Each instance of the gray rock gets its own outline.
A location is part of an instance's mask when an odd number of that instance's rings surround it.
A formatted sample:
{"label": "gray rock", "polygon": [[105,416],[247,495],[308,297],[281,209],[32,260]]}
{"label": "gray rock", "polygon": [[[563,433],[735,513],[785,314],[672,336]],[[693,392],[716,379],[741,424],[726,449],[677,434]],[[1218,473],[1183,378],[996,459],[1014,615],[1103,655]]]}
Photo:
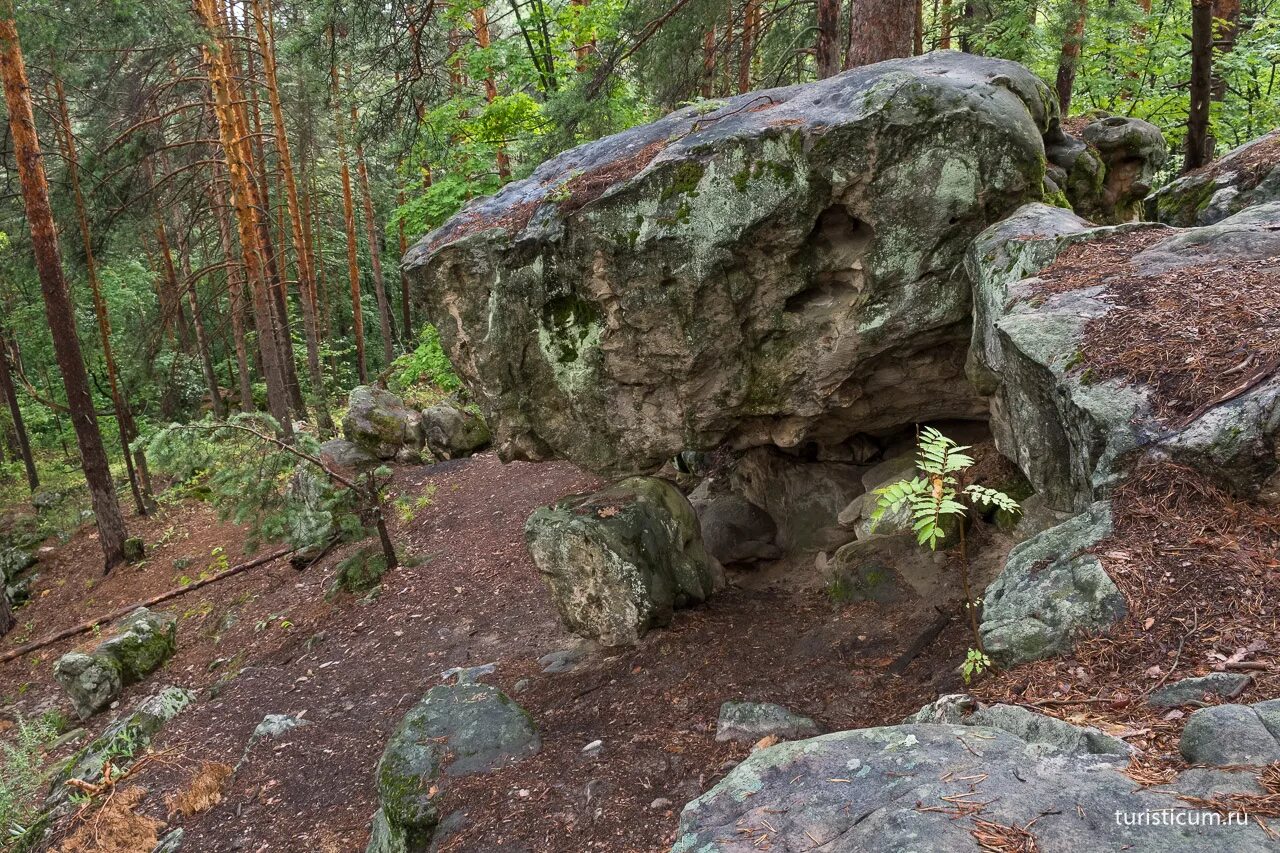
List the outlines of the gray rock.
{"label": "gray rock", "polygon": [[1141,853],[1198,853],[1203,850],[1262,851],[1274,849],[1266,833],[1254,823],[1210,826],[1174,822],[1131,825],[1124,820],[1128,814],[1176,808],[1177,804],[1168,794],[1141,788],[1122,772],[1127,763],[1119,756],[1053,751],[994,727],[938,724],[896,726],[840,732],[757,751],[708,792],[684,807],[673,853],[754,853],[765,835],[771,850],[821,850],[830,853],[947,853],[975,849],[971,821],[955,819],[942,797],[960,795],[985,803],[980,818],[995,823],[1030,827],[1038,849],[1050,853],[1085,850],[1126,850]]}
{"label": "gray rock", "polygon": [[5,545],[0,545],[0,585],[7,583],[14,583],[22,573],[36,564],[38,558],[25,550]]}
{"label": "gray rock", "polygon": [[534,561],[546,582],[567,629],[610,646],[636,642],[649,628],[670,624],[674,609],[700,603],[723,585],[723,570],[705,554],[694,509],[679,491],[667,482],[653,478],[633,477],[618,482],[597,493],[572,497],[534,512],[525,525],[526,540]]}
{"label": "gray rock", "polygon": [[55,807],[66,801],[70,790],[65,783],[72,778],[96,783],[101,781],[104,762],[110,759],[116,775],[126,770],[142,755],[154,736],[170,721],[195,701],[194,693],[181,688],[167,687],[141,701],[132,712],[116,719],[94,740],[70,757],[63,767],[52,779],[45,807]]}
{"label": "gray rock", "polygon": [[116,633],[101,643],[91,653],[71,652],[59,658],[54,667],[55,679],[67,694],[78,716],[85,719],[111,704],[120,694],[123,687],[140,681],[163,664],[176,651],[176,620],[172,615],[152,612],[140,607],[119,625]]}
{"label": "gray rock", "polygon": [[769,736],[775,736],[783,740],[791,740],[816,736],[820,731],[816,723],[810,718],[795,714],[780,705],[769,703],[725,702],[721,707],[717,724],[716,737],[717,742],[732,741],[743,741],[752,743]]}
{"label": "gray rock", "polygon": [[491,439],[491,433],[483,417],[475,412],[456,404],[442,403],[422,411],[422,423],[427,445],[435,456],[447,460],[465,457],[487,446]]}
{"label": "gray rock", "polygon": [[613,475],[654,470],[683,450],[770,445],[798,449],[813,443],[824,458],[841,458],[866,435],[922,420],[980,415],[985,407],[960,376],[968,336],[969,285],[958,263],[971,237],[1024,202],[1041,198],[1045,166],[1043,137],[1057,111],[1047,87],[1022,65],[954,52],[941,52],[862,68],[820,81],[688,107],[657,121],[565,152],[490,197],[476,200],[408,252],[404,267],[461,378],[495,430],[497,450],[504,459],[566,457],[589,469]]}
{"label": "gray rock", "polygon": [[1265,765],[1280,759],[1280,699],[1253,705],[1226,704],[1199,709],[1188,718],[1180,740],[1180,751],[1188,763],[1215,766],[1246,765]]}
{"label": "gray rock", "polygon": [[1251,680],[1249,675],[1237,673],[1215,672],[1204,676],[1187,678],[1165,685],[1151,693],[1147,698],[1147,703],[1157,708],[1165,709],[1203,702],[1206,695],[1230,698],[1238,696]]}
{"label": "gray rock", "polygon": [[914,536],[877,536],[847,544],[836,551],[829,564],[828,594],[839,603],[870,601],[880,604],[894,603],[910,595],[913,588],[904,575],[909,577],[928,590],[916,590],[926,594],[937,588],[941,581],[940,574],[947,560],[943,555],[918,546]]}
{"label": "gray rock", "polygon": [[332,439],[320,444],[320,453],[322,461],[328,466],[342,470],[357,473],[362,473],[377,468],[381,463],[377,457],[363,449],[354,443],[345,439]]}
{"label": "gray rock", "polygon": [[544,674],[558,674],[573,671],[594,649],[594,645],[586,642],[579,642],[569,647],[553,651],[540,657],[538,663]]}
{"label": "gray rock", "polygon": [[1010,553],[1003,571],[985,591],[980,629],[986,652],[1003,667],[1044,657],[1069,649],[1078,634],[1100,630],[1118,620],[1128,611],[1124,597],[1094,555],[1083,552],[1111,534],[1111,514],[1109,502],[1097,502],[1086,512],[1018,544]]}
{"label": "gray rock", "polygon": [[264,718],[255,728],[250,739],[250,746],[264,739],[276,739],[295,729],[311,725],[311,722],[299,716],[278,714],[267,714]]}
{"label": "gray rock", "polygon": [[984,707],[969,695],[951,694],[939,698],[905,720],[903,724],[948,724],[986,727],[1007,732],[1035,747],[1045,756],[1056,754],[1129,757],[1134,751],[1128,744],[1093,727],[1082,727],[1017,706],[1000,703]]}
{"label": "gray rock", "polygon": [[366,853],[418,853],[426,848],[420,844],[411,851],[406,830],[388,820],[383,810],[379,808],[374,814],[371,823],[370,839],[366,847]]}
{"label": "gray rock", "polygon": [[177,828],[164,835],[150,853],[176,853],[181,847],[184,835],[184,828]]}
{"label": "gray rock", "polygon": [[482,665],[467,667],[453,667],[441,673],[441,678],[446,681],[453,679],[459,684],[479,681],[481,677],[492,674],[496,671],[496,663],[488,663]]}
{"label": "gray rock", "polygon": [[429,844],[440,818],[437,798],[445,779],[493,770],[539,751],[540,739],[528,714],[494,686],[476,683],[441,685],[433,689],[401,719],[379,760],[376,773],[380,808],[374,819],[374,833],[368,851],[423,850]]}
{"label": "gray rock", "polygon": [[423,443],[421,415],[408,407],[396,396],[385,390],[370,386],[358,386],[349,393],[348,408],[342,424],[344,437],[372,456],[384,460],[392,459],[403,448],[421,449]]}
{"label": "gray rock", "polygon": [[1052,130],[1046,137],[1046,152],[1051,162],[1060,169],[1060,187],[1076,213],[1100,224],[1112,224],[1137,219],[1141,213],[1142,203],[1168,156],[1167,145],[1158,127],[1139,119],[1111,115],[1092,121],[1081,130],[1079,140]]}
{"label": "gray rock", "polygon": [[690,498],[700,524],[705,549],[711,557],[726,566],[746,564],[779,559],[783,553],[777,542],[777,525],[766,511],[739,495],[725,492],[696,501]]}
{"label": "gray rock", "polygon": [[1280,201],[1280,129],[1241,145],[1208,165],[1172,181],[1147,199],[1147,214],[1149,218],[1179,227],[1189,227],[1215,224],[1252,206]]}
{"label": "gray rock", "polygon": [[749,451],[738,460],[730,475],[731,490],[764,510],[777,525],[777,545],[789,553],[821,551],[838,547],[854,538],[841,524],[838,517],[853,498],[862,493],[863,466],[832,461],[807,461],[766,448],[756,448]]}

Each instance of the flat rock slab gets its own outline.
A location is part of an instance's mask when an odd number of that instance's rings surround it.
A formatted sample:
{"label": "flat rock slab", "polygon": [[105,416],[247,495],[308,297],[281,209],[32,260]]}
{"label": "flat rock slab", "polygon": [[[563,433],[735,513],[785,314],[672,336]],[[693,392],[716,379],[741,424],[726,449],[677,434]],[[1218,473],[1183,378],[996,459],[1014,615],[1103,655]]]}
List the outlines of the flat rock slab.
{"label": "flat rock slab", "polygon": [[673,853],[754,853],[761,849],[834,853],[953,853],[978,849],[971,817],[955,818],[954,796],[986,804],[976,818],[1009,826],[1028,826],[1041,853],[1076,853],[1087,850],[1145,853],[1200,853],[1206,850],[1230,850],[1234,853],[1274,850],[1274,844],[1258,825],[1126,825],[1126,815],[1186,806],[1171,793],[1142,789],[1121,772],[1126,762],[1118,757],[1059,753],[1047,757],[1032,744],[994,727],[923,724],[854,730],[779,745],[754,753],[719,784],[684,809]]}
{"label": "flat rock slab", "polygon": [[812,719],[794,713],[782,706],[770,703],[726,702],[721,706],[715,739],[720,742],[729,741],[755,742],[766,737],[773,736],[783,740],[812,737],[821,731]]}
{"label": "flat rock slab", "polygon": [[1280,760],[1280,700],[1270,700],[1250,705],[1225,704],[1197,710],[1187,720],[1180,742],[1180,752],[1189,763],[1216,766],[1263,765]]}
{"label": "flat rock slab", "polygon": [[1164,686],[1152,692],[1146,700],[1149,705],[1160,709],[1174,708],[1203,701],[1209,696],[1233,698],[1241,693],[1252,680],[1250,676],[1241,673],[1216,672],[1200,677],[1186,678]]}

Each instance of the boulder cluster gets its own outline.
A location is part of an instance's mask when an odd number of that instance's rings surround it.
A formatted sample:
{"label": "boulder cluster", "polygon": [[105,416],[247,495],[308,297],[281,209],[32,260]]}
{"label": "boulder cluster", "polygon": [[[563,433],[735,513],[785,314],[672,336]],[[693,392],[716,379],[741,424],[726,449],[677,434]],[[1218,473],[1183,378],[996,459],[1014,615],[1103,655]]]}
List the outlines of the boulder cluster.
{"label": "boulder cluster", "polygon": [[86,719],[116,701],[125,686],[141,681],[167,661],[176,649],[176,618],[170,614],[156,613],[140,607],[118,625],[112,635],[88,652],[72,651],[62,656],[54,666],[55,678],[67,694],[77,715],[82,719]]}

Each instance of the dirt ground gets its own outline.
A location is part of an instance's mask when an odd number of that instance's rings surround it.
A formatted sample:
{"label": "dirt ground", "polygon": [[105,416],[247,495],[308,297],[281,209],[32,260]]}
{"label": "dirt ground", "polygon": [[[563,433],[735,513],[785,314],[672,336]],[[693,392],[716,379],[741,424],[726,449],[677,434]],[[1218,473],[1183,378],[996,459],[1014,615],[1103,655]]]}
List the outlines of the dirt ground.
{"label": "dirt ground", "polygon": [[[155,743],[156,754],[131,779],[149,791],[138,810],[186,830],[183,851],[362,851],[376,799],[373,771],[386,739],[402,715],[452,667],[496,663],[495,682],[533,715],[543,740],[540,754],[501,771],[450,784],[443,805],[455,830],[442,844],[443,851],[656,851],[670,849],[682,804],[706,790],[748,753],[749,746],[714,742],[718,706],[726,700],[776,701],[832,730],[895,721],[959,683],[952,670],[970,643],[962,627],[954,625],[898,678],[884,671],[933,616],[932,608],[913,598],[888,608],[865,602],[836,607],[824,593],[738,582],[700,609],[679,612],[670,629],[653,631],[634,649],[593,651],[571,672],[544,674],[537,658],[575,644],[559,625],[552,603],[524,547],[522,527],[533,508],[596,485],[595,478],[565,463],[501,465],[491,454],[465,461],[397,470],[393,492],[413,497],[433,491],[433,504],[393,529],[401,548],[423,561],[385,577],[381,594],[371,600],[325,596],[335,566],[349,547],[300,573],[281,560],[186,594],[163,607],[180,616],[178,652],[157,675],[125,692],[123,708],[165,683],[213,691],[169,725]],[[195,503],[132,523],[153,548],[146,563],[99,578],[96,543],[88,530],[43,555],[33,603],[19,612],[23,624],[0,644],[0,651],[180,584],[215,563],[214,548],[224,548],[232,565],[244,559],[242,531]],[[52,663],[67,650],[95,642],[88,633],[0,667],[0,698],[27,714],[66,705],[51,679]],[[189,817],[168,814],[165,797],[183,788],[207,761],[237,766],[219,805]],[[302,714],[311,724],[245,752],[252,731],[266,714]],[[95,734],[114,714],[103,712],[86,725]],[[597,739],[604,747],[588,758],[582,747]]]}

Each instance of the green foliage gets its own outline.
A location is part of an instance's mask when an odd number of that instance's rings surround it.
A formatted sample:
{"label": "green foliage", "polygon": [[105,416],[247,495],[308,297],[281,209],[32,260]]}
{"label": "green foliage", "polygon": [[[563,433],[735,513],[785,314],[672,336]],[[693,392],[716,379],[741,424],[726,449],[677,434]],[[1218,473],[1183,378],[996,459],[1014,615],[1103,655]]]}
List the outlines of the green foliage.
{"label": "green foliage", "polygon": [[966,652],[966,657],[961,666],[961,674],[965,684],[970,684],[975,677],[979,676],[992,667],[992,661],[985,653],[978,649],[971,648]]}
{"label": "green foliage", "polygon": [[438,329],[433,325],[425,324],[420,332],[416,348],[395,361],[388,382],[388,388],[400,397],[416,386],[428,383],[446,393],[461,389],[461,383],[442,346]]}
{"label": "green foliage", "polygon": [[19,716],[8,740],[0,743],[0,826],[6,835],[0,838],[0,847],[8,849],[9,844],[21,845],[31,839],[24,839],[38,813],[39,793],[47,779],[44,751],[59,735],[66,722],[60,713],[50,712],[35,720],[28,720]]}
{"label": "green foliage", "polygon": [[358,595],[367,594],[380,585],[381,580],[387,569],[386,559],[376,549],[363,548],[338,564],[334,579],[328,594],[331,599],[342,592]]}
{"label": "green foliage", "polygon": [[991,505],[1009,512],[1018,511],[1018,503],[1004,493],[983,486],[971,484],[961,488],[956,475],[967,471],[975,461],[964,452],[969,447],[958,445],[933,427],[924,427],[918,441],[917,467],[924,476],[900,481],[876,490],[876,505],[871,517],[874,526],[887,512],[893,512],[903,507],[910,507],[913,526],[919,544],[935,549],[945,536],[942,521],[945,516],[965,517],[969,511],[969,505],[962,500],[962,495],[974,504]]}

